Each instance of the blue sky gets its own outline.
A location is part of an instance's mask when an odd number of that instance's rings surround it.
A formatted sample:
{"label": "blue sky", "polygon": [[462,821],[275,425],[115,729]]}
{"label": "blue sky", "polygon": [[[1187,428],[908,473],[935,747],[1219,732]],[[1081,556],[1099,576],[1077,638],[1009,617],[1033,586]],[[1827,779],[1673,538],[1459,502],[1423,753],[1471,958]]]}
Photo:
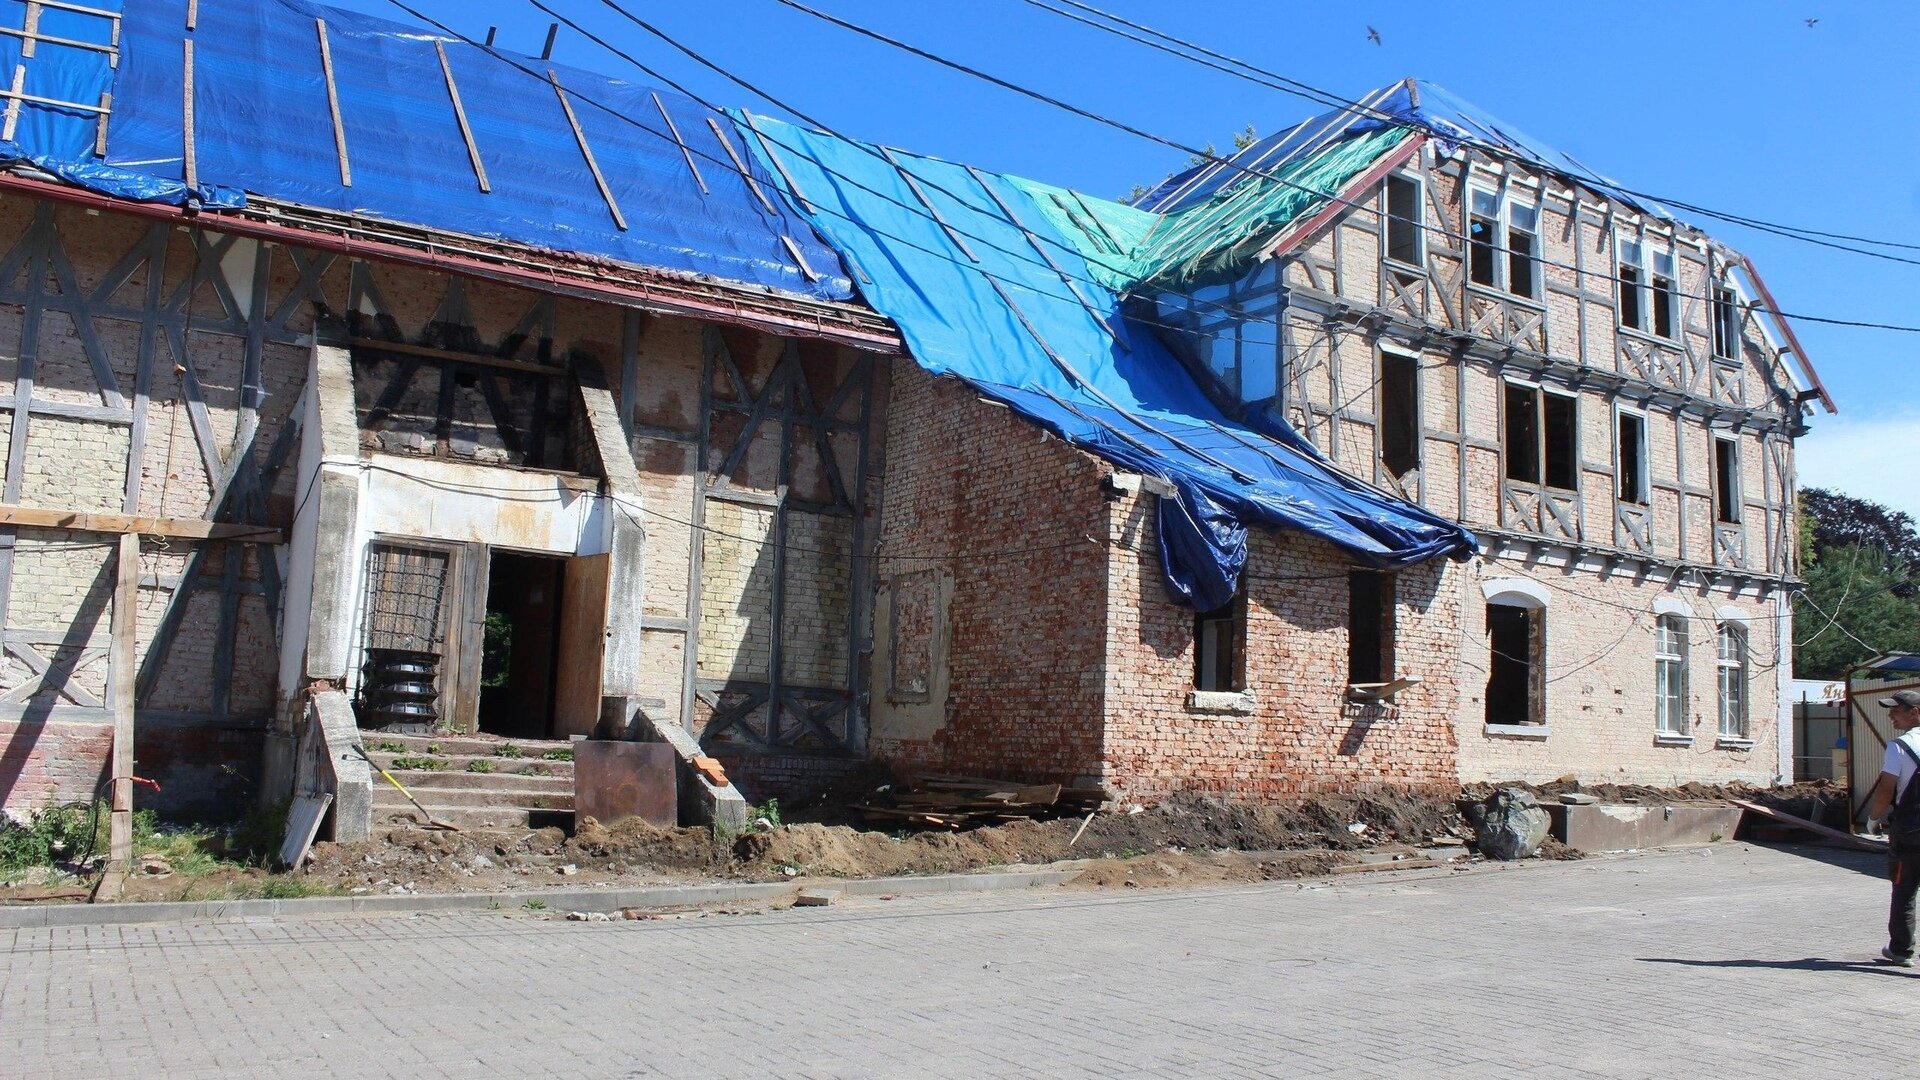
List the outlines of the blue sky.
{"label": "blue sky", "polygon": [[[1920,244],[1920,178],[1914,110],[1884,106],[1910,92],[1920,7],[1808,0],[1798,3],[1458,3],[1092,0],[1108,10],[1349,97],[1409,74],[1429,79],[1637,189],[1780,224]],[[744,78],[852,135],[1117,197],[1182,165],[1184,154],[1047,107],[828,26],[771,0],[623,1],[627,8]],[[1268,133],[1309,113],[1310,104],[1083,27],[1017,0],[915,3],[881,0],[807,0],[814,6],[1188,145],[1228,139],[1248,123]],[[1800,448],[1800,479],[1920,513],[1910,458],[1920,450],[1920,335],[1799,323],[1796,329],[1843,413],[1818,417]],[[1752,257],[1785,311],[1837,318],[1920,325],[1920,269],[1725,225],[1708,230]],[[709,100],[780,115],[780,110],[679,55],[597,0],[545,1]],[[477,38],[496,25],[501,46],[537,54],[551,19],[524,0],[406,0],[411,5]],[[562,27],[554,58],[615,76],[647,81],[633,66]],[[409,22],[386,0],[334,0],[337,5]]]}

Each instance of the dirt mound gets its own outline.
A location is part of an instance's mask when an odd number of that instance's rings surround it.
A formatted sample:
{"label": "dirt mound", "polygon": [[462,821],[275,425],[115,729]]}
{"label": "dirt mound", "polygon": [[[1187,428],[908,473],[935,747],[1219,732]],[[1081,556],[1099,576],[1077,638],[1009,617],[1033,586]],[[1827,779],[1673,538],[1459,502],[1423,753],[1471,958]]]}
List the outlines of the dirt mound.
{"label": "dirt mound", "polygon": [[1671,788],[1600,783],[1584,784],[1569,776],[1544,784],[1509,783],[1469,785],[1462,794],[1469,799],[1483,799],[1499,787],[1518,787],[1534,793],[1543,802],[1556,801],[1559,795],[1574,792],[1592,795],[1603,803],[1646,804],[1669,802],[1723,802],[1733,798],[1748,801],[1837,828],[1845,828],[1849,802],[1845,787],[1828,780],[1808,781],[1781,787],[1761,787],[1740,783],[1721,785],[1692,782]]}
{"label": "dirt mound", "polygon": [[1329,851],[1258,855],[1238,852],[1161,852],[1127,859],[1089,860],[1071,886],[1086,889],[1171,887],[1281,880],[1324,875],[1350,859]]}

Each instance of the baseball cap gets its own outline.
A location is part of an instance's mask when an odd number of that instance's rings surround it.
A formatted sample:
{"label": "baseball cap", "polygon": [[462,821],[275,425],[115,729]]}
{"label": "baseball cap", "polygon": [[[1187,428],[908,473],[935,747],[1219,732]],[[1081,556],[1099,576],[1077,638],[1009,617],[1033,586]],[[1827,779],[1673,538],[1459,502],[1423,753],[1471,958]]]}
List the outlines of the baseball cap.
{"label": "baseball cap", "polygon": [[1878,699],[1877,704],[1889,708],[1897,706],[1912,707],[1920,707],[1920,691],[1910,690],[1897,691],[1889,697]]}

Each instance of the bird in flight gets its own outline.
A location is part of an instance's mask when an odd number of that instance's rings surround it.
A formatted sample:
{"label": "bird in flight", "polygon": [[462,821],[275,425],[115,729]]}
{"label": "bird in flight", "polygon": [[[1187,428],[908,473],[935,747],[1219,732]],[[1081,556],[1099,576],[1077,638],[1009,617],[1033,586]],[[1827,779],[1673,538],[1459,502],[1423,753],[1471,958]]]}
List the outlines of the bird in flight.
{"label": "bird in flight", "polygon": [[[1375,28],[1370,25],[1366,27],[1368,40],[1375,45],[1381,45],[1382,41],[1381,36]],[[1810,20],[1809,25],[1812,25]]]}
{"label": "bird in flight", "polygon": [[1813,28],[1819,20],[1818,17],[1804,19],[1806,27]]}

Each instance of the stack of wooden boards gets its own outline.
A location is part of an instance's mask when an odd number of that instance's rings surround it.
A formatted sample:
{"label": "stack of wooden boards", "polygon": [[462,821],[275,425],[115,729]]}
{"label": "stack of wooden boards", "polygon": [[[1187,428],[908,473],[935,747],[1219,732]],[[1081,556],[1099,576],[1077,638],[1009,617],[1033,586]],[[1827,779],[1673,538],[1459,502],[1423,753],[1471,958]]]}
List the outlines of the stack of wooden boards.
{"label": "stack of wooden boards", "polygon": [[855,807],[871,820],[892,820],[915,826],[956,829],[966,826],[1036,818],[1086,814],[1096,810],[1107,797],[1105,790],[1097,787],[1071,788],[1055,784],[1025,785],[999,780],[948,775],[924,774],[912,778],[890,794],[885,805],[870,803]]}

